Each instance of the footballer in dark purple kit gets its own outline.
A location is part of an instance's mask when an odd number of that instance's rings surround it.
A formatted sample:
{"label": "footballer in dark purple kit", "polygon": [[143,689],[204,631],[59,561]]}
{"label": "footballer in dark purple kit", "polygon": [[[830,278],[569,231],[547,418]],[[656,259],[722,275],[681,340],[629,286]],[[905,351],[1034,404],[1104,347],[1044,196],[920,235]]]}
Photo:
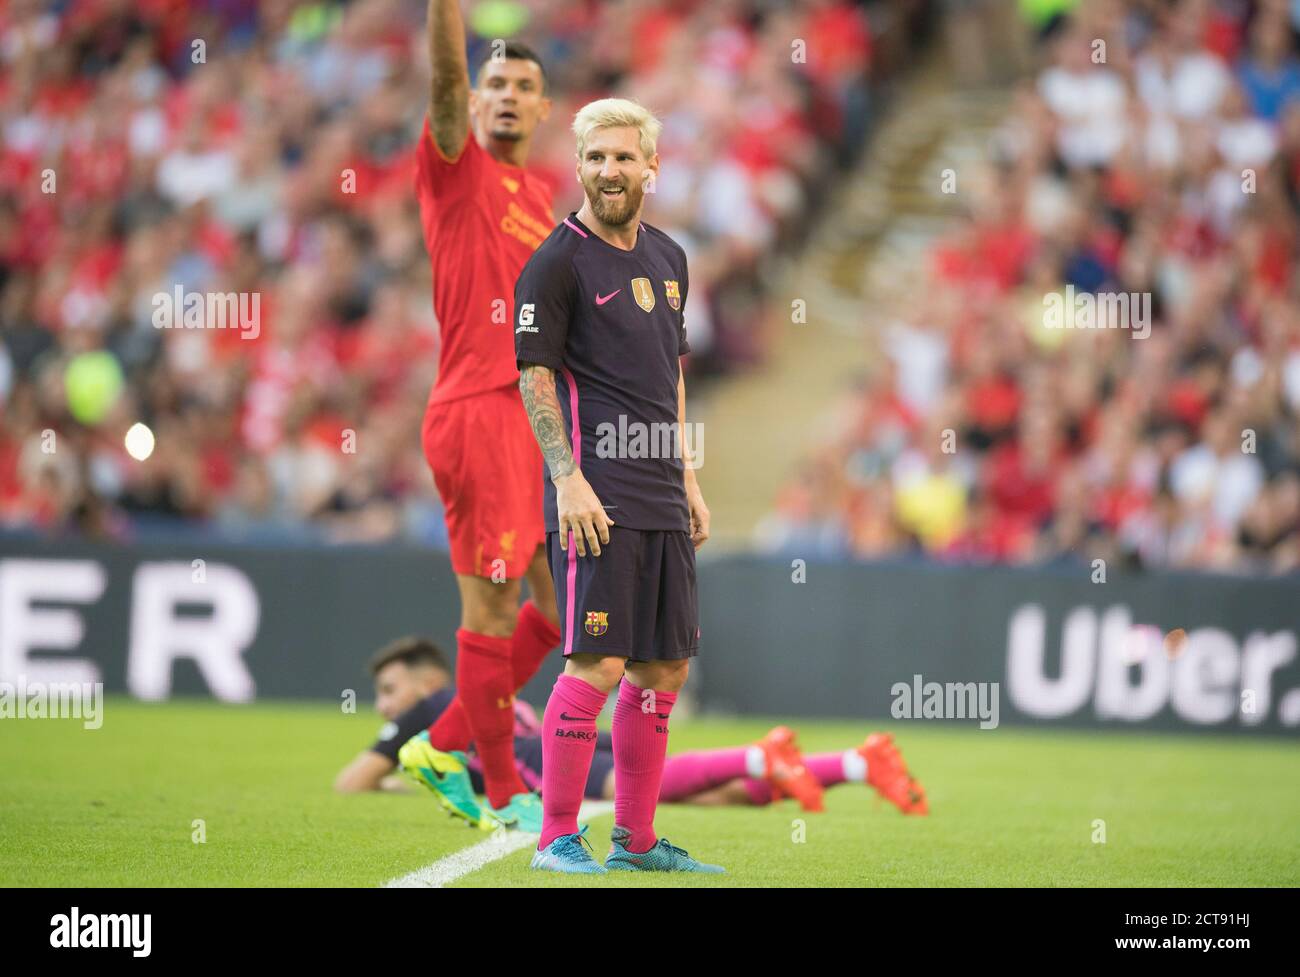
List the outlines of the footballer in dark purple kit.
{"label": "footballer in dark purple kit", "polygon": [[[523,402],[547,466],[544,509],[547,544],[560,614],[565,670],[556,682],[544,713],[543,828],[533,868],[574,873],[602,873],[609,870],[722,872],[656,836],[654,824],[672,709],[698,648],[699,634],[694,551],[708,538],[709,514],[697,483],[683,429],[684,385],[679,356],[689,351],[683,317],[689,289],[685,253],[665,233],[640,221],[646,189],[657,176],[659,121],[638,102],[604,98],[583,107],[574,118],[578,173],[587,201],[557,226],[526,264],[515,286],[515,342]],[[614,688],[619,689],[611,729],[615,767],[615,826],[604,866],[593,858],[576,821],[596,741],[596,719]]]}

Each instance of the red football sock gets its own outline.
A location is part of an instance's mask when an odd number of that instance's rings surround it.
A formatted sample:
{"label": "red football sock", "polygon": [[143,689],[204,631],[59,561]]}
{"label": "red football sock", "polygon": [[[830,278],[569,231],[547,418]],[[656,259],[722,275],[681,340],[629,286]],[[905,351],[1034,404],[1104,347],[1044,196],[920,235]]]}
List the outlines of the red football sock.
{"label": "red football sock", "polygon": [[597,742],[596,720],[608,696],[581,678],[562,674],[557,680],[547,703],[543,719],[542,769],[543,825],[538,851],[546,848],[555,838],[578,831],[578,815]]}
{"label": "red football sock", "polygon": [[483,774],[490,805],[496,808],[504,806],[514,794],[528,792],[516,769],[513,739],[514,719],[512,677],[510,667],[511,639],[491,637],[459,628],[457,635],[459,653],[457,659],[458,691],[477,754],[483,765]]}
{"label": "red football sock", "polygon": [[458,694],[438,718],[428,729],[431,745],[436,749],[444,751],[456,750],[467,751],[473,738],[467,716]]}
{"label": "red football sock", "polygon": [[548,654],[560,643],[560,629],[546,618],[532,600],[523,604],[518,614],[516,627],[511,639],[511,663],[515,692],[519,690],[533,677]]}
{"label": "red football sock", "polygon": [[651,700],[624,676],[620,686],[611,727],[615,768],[615,824],[629,830],[628,850],[637,853],[648,851],[658,841],[653,822],[661,785],[668,740],[668,718],[677,697],[675,693],[653,691],[652,708],[644,712],[643,703]]}
{"label": "red football sock", "polygon": [[[560,632],[530,600],[523,605],[518,614],[516,628],[511,638],[511,672],[515,692],[519,691],[535,674],[548,653],[559,644]],[[431,746],[440,750],[468,750],[472,739],[470,725],[458,694],[429,729]]]}

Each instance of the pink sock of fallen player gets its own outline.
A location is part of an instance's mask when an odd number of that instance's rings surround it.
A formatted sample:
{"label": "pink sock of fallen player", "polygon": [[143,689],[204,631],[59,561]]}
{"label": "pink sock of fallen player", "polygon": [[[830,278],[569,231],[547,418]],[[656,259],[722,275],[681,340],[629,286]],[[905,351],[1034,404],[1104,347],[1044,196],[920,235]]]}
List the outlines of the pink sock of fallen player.
{"label": "pink sock of fallen player", "polygon": [[[867,763],[855,749],[840,752],[816,754],[804,758],[805,766],[824,788],[848,782],[865,783]],[[745,788],[752,802],[757,805],[766,805],[772,802],[772,790],[767,781],[750,775],[745,782]]]}
{"label": "pink sock of fallen player", "polygon": [[751,774],[756,769],[761,777],[764,763],[761,749],[753,746],[689,752],[666,757],[660,790],[660,800],[664,802],[677,802]]}

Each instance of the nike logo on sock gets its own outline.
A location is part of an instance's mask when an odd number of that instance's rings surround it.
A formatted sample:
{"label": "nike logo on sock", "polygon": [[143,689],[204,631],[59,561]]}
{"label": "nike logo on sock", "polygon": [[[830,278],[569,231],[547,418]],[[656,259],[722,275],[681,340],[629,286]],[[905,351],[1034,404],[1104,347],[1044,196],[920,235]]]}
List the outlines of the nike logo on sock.
{"label": "nike logo on sock", "polygon": [[597,294],[595,300],[597,306],[601,306],[621,292],[621,288],[603,297]]}
{"label": "nike logo on sock", "polygon": [[578,722],[587,721],[582,718],[578,717],[571,717],[562,711],[560,716],[561,720]]}

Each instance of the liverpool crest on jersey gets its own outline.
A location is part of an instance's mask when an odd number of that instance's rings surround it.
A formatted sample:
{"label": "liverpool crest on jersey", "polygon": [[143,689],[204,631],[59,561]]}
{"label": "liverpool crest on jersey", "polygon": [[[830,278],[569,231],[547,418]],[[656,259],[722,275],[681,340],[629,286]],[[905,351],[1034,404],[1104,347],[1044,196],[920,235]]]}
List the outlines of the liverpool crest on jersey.
{"label": "liverpool crest on jersey", "polygon": [[608,612],[588,611],[586,614],[585,629],[590,635],[598,637],[604,634],[608,628]]}
{"label": "liverpool crest on jersey", "polygon": [[631,283],[633,294],[638,305],[649,314],[654,309],[656,300],[649,278],[634,278]]}
{"label": "liverpool crest on jersey", "polygon": [[679,311],[681,303],[679,285],[678,280],[664,280],[666,299],[671,308],[675,311]]}

